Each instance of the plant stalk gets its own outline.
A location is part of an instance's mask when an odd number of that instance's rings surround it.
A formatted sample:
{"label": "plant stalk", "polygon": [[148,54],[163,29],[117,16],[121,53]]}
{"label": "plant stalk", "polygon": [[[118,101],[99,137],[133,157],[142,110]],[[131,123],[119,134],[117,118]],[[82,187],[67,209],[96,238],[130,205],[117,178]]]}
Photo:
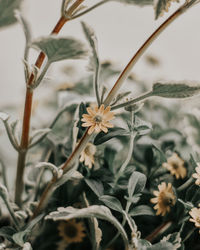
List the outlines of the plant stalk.
{"label": "plant stalk", "polygon": [[[18,206],[21,206],[21,198],[23,190],[24,185],[23,180],[26,157],[26,156],[29,144],[29,135],[30,127],[31,115],[33,96],[33,90],[30,88],[33,83],[34,79],[34,73],[32,72],[28,80],[27,84],[25,101],[24,110],[23,122],[22,129],[22,133],[20,145],[20,150],[18,155],[17,172],[16,180],[15,193],[15,201]],[[52,34],[58,34],[61,29],[63,26],[68,20],[67,18],[61,17],[55,27],[51,33]],[[41,51],[35,64],[36,68],[41,68],[45,58],[45,54]]]}
{"label": "plant stalk", "polygon": [[[107,107],[108,106],[114,98],[118,91],[121,86],[128,76],[133,67],[146,50],[158,36],[161,32],[165,30],[165,28],[184,12],[186,8],[186,5],[183,5],[168,18],[164,23],[159,26],[156,30],[146,41],[136,53],[127,65],[123,71],[120,75],[117,81],[109,93],[104,103]],[[72,153],[62,167],[65,173],[69,170],[82,151],[85,147],[92,135],[88,135],[88,130],[87,130],[78,144]],[[37,208],[36,209],[33,218],[38,215],[41,211],[42,208],[46,205],[49,195],[53,189],[52,187],[56,182],[57,181],[52,179],[52,180],[48,185],[42,195]]]}

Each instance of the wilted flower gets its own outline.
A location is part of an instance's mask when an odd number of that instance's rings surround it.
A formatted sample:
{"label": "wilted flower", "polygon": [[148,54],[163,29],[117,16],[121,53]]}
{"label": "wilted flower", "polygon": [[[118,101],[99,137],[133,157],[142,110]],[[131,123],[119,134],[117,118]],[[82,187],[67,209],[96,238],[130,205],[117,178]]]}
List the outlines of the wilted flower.
{"label": "wilted flower", "polygon": [[176,179],[183,178],[181,179],[185,178],[187,173],[186,168],[185,168],[183,159],[181,159],[176,153],[172,153],[174,154],[169,158],[167,159],[167,163],[163,163],[163,165],[162,166],[168,169],[172,175],[175,175]]}
{"label": "wilted flower", "polygon": [[[198,208],[194,207],[194,209],[193,207],[189,213],[192,218],[188,219],[192,222],[195,223],[195,227],[200,228],[200,208]],[[200,204],[199,205],[200,207]]]}
{"label": "wilted flower", "polygon": [[68,243],[75,243],[82,242],[84,237],[86,236],[84,232],[85,228],[82,222],[76,222],[76,220],[74,219],[66,221],[64,221],[60,222],[58,226],[59,234],[63,239],[65,241]]}
{"label": "wilted flower", "polygon": [[196,172],[197,173],[195,173],[191,176],[196,179],[195,184],[200,186],[200,165],[198,162],[198,166],[195,168]]}
{"label": "wilted flower", "polygon": [[80,120],[84,122],[82,125],[84,127],[90,127],[88,131],[88,134],[92,134],[93,132],[94,131],[98,133],[102,130],[102,131],[106,133],[108,132],[108,128],[112,128],[114,126],[109,121],[113,119],[114,119],[114,113],[110,111],[111,107],[109,106],[104,109],[104,105],[103,104],[98,108],[96,105],[93,110],[91,107],[88,107],[87,110],[88,114],[83,114],[83,118]]}
{"label": "wilted flower", "polygon": [[92,164],[94,164],[94,155],[96,152],[96,148],[92,143],[88,143],[85,148],[81,153],[80,158],[80,162],[84,162],[84,164],[90,168],[92,168]]}
{"label": "wilted flower", "polygon": [[171,207],[175,205],[176,199],[175,195],[172,189],[172,184],[170,183],[169,182],[167,186],[165,182],[162,182],[158,187],[159,191],[154,191],[153,194],[157,197],[150,199],[151,203],[157,204],[153,208],[157,210],[156,214],[159,215],[161,214],[163,216],[168,212],[170,211]]}

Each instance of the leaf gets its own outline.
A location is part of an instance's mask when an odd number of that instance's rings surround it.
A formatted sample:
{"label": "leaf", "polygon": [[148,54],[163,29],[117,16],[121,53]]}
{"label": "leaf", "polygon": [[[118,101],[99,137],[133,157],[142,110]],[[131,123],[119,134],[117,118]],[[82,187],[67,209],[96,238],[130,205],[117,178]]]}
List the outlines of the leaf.
{"label": "leaf", "polygon": [[120,212],[124,211],[123,210],[122,206],[119,200],[116,198],[112,196],[106,195],[102,195],[104,196],[99,197],[99,201],[100,199],[105,205],[114,210]]}
{"label": "leaf", "polygon": [[51,212],[48,216],[44,217],[47,219],[51,219],[55,221],[64,220],[69,220],[75,218],[91,218],[95,217],[100,219],[105,220],[111,223],[117,228],[121,235],[125,243],[126,247],[129,245],[127,235],[124,229],[120,223],[118,221],[112,214],[111,212],[107,207],[103,206],[94,205],[86,208],[78,209],[71,207],[62,208],[58,208],[57,211],[53,212]]}
{"label": "leaf", "polygon": [[160,242],[158,243],[146,248],[146,250],[172,250],[173,249],[173,245],[169,242]]}
{"label": "leaf", "polygon": [[12,237],[15,243],[22,247],[24,247],[24,245],[26,242],[26,240],[28,236],[32,231],[33,227],[42,219],[44,215],[42,214],[40,215],[31,221],[27,226],[25,230],[14,234],[13,237]]}
{"label": "leaf", "polygon": [[47,56],[50,63],[63,60],[70,59],[78,59],[83,58],[86,54],[87,51],[84,47],[83,43],[75,39],[71,38],[64,38],[56,37],[52,35],[53,36],[44,37],[39,39],[32,43],[32,47],[42,50]]}
{"label": "leaf", "polygon": [[133,4],[141,6],[149,5],[153,4],[153,0],[109,0],[112,1],[116,1],[128,4]]}
{"label": "leaf", "polygon": [[130,132],[125,129],[117,127],[113,128],[110,128],[108,132],[108,133],[101,132],[95,137],[94,141],[94,145],[99,145],[113,138],[123,137],[124,136],[129,136],[130,134]]}
{"label": "leaf", "polygon": [[183,205],[186,210],[190,211],[194,206],[192,203],[187,201],[188,202],[186,202],[179,198],[178,201]]}
{"label": "leaf", "polygon": [[43,129],[39,129],[34,131],[30,139],[30,143],[29,148],[33,147],[34,146],[41,142],[51,130],[50,128],[45,128]]}
{"label": "leaf", "polygon": [[181,241],[182,241],[180,236],[180,232],[176,232],[171,234],[170,234],[164,237],[163,238],[161,241],[162,242],[169,242],[173,244],[173,246],[172,250],[175,250],[180,248],[181,246]]}
{"label": "leaf", "polygon": [[9,226],[4,226],[6,227],[1,227],[0,230],[0,236],[5,238],[10,241],[12,241],[12,235],[16,233],[16,231],[13,227]]}
{"label": "leaf", "polygon": [[98,197],[103,195],[104,191],[104,188],[102,182],[90,179],[84,179],[86,183]]}
{"label": "leaf", "polygon": [[0,0],[0,28],[2,27],[6,27],[6,26],[14,24],[17,20],[14,14],[14,10],[19,9],[21,9],[20,8],[22,1],[23,0]]}
{"label": "leaf", "polygon": [[129,179],[128,186],[128,193],[129,197],[132,197],[134,193],[136,194],[142,192],[146,184],[146,176],[143,174],[139,172],[135,171],[135,173],[134,171]]}
{"label": "leaf", "polygon": [[141,205],[134,207],[131,211],[130,209],[129,215],[135,217],[135,216],[146,215],[155,216],[155,214],[152,208],[146,205]]}
{"label": "leaf", "polygon": [[99,63],[98,52],[97,43],[97,39],[93,29],[87,24],[85,22],[81,22],[84,33],[89,43],[92,50],[93,56],[91,58],[92,68],[95,69]]}
{"label": "leaf", "polygon": [[135,119],[134,128],[137,132],[138,135],[144,135],[148,133],[152,130],[152,126],[151,123],[145,121],[141,119],[137,116],[135,116]]}
{"label": "leaf", "polygon": [[32,247],[30,243],[28,242],[27,242],[23,245],[23,249],[21,250],[32,250]]}
{"label": "leaf", "polygon": [[155,19],[159,18],[158,17],[163,15],[165,13],[163,12],[168,12],[168,10],[170,6],[172,1],[180,2],[178,1],[180,0],[155,0],[154,3],[155,15]]}
{"label": "leaf", "polygon": [[0,119],[4,122],[8,120],[10,116],[8,114],[1,112],[0,113]]}
{"label": "leaf", "polygon": [[195,85],[183,84],[179,83],[171,84],[155,83],[153,86],[152,92],[151,95],[154,96],[158,96],[166,98],[185,98],[190,97],[200,92],[200,85]]}

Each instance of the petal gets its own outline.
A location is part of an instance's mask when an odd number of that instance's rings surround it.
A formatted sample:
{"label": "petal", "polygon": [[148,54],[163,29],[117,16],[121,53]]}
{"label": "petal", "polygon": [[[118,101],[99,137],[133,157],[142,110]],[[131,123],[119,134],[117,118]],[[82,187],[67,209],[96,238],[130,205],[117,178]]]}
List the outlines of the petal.
{"label": "petal", "polygon": [[95,126],[94,125],[90,127],[88,131],[88,133],[89,135],[93,133]]}
{"label": "petal", "polygon": [[96,112],[90,107],[89,107],[86,109],[89,115],[92,116],[92,117],[96,115]]}

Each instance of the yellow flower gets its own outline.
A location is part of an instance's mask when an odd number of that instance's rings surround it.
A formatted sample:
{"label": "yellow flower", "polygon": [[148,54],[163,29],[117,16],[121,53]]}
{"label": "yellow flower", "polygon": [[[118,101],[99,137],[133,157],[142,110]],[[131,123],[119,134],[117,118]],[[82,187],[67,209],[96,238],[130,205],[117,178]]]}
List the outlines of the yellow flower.
{"label": "yellow flower", "polygon": [[111,107],[109,106],[104,109],[104,105],[102,104],[99,108],[96,106],[92,109],[93,108],[89,107],[87,109],[88,114],[83,114],[83,118],[80,120],[84,122],[82,125],[84,127],[90,127],[88,131],[88,134],[92,134],[93,132],[94,131],[98,133],[101,131],[102,131],[106,133],[108,132],[108,128],[112,128],[114,126],[109,121],[113,119],[114,119],[114,113],[110,111]]}
{"label": "yellow flower", "polygon": [[175,205],[176,199],[175,195],[172,189],[172,184],[170,183],[169,182],[167,186],[165,182],[162,182],[158,187],[159,191],[154,191],[153,193],[156,197],[151,199],[150,202],[156,204],[153,209],[157,210],[156,214],[159,215],[161,214],[163,216],[168,212],[170,211],[171,207]]}
{"label": "yellow flower", "polygon": [[[191,218],[188,220],[192,222],[195,223],[195,227],[200,228],[200,208],[198,208],[194,207],[194,209],[193,207],[189,213],[192,218]],[[200,207],[200,204],[199,205]]]}
{"label": "yellow flower", "polygon": [[191,176],[194,178],[196,178],[195,184],[200,186],[200,165],[198,162],[198,166],[195,168],[196,172],[197,173],[195,173]]}
{"label": "yellow flower", "polygon": [[162,166],[168,169],[172,175],[175,175],[176,179],[183,178],[181,179],[185,178],[187,173],[186,168],[185,168],[183,159],[181,159],[176,153],[172,153],[174,154],[169,158],[168,157],[167,163],[163,163],[163,165]]}
{"label": "yellow flower", "polygon": [[66,221],[64,221],[60,222],[58,226],[59,234],[63,239],[65,241],[69,244],[71,243],[75,243],[82,242],[84,237],[86,236],[84,232],[85,228],[82,222],[76,222],[76,220],[74,219]]}
{"label": "yellow flower", "polygon": [[80,158],[80,162],[84,162],[84,164],[90,168],[92,168],[92,164],[94,164],[94,155],[96,152],[96,148],[92,143],[88,143],[85,148],[81,153]]}

